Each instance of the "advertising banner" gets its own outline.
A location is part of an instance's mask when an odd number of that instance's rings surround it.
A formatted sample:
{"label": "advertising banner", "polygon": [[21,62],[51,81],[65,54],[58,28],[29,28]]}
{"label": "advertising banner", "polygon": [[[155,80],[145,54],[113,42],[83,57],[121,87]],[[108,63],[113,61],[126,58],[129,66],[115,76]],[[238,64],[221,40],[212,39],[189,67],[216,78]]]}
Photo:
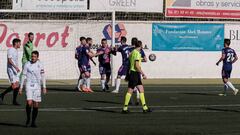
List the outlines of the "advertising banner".
{"label": "advertising banner", "polygon": [[225,38],[227,38],[231,40],[231,45],[229,46],[237,51],[240,51],[240,25],[238,24],[225,24]]}
{"label": "advertising banner", "polygon": [[225,19],[227,18],[232,19],[234,18],[239,19],[240,17],[240,0],[166,0],[165,15],[168,17],[180,17],[199,18],[220,18]]}
{"label": "advertising banner", "polygon": [[90,0],[90,10],[113,10],[117,11],[132,12],[158,12],[163,13],[163,0],[127,0]]}
{"label": "advertising banner", "polygon": [[14,10],[40,10],[38,11],[45,10],[87,10],[87,0],[13,0],[13,6],[12,6]]}
{"label": "advertising banner", "polygon": [[152,50],[155,51],[219,51],[222,47],[224,39],[224,25],[222,24],[164,24],[154,23],[152,27]]}

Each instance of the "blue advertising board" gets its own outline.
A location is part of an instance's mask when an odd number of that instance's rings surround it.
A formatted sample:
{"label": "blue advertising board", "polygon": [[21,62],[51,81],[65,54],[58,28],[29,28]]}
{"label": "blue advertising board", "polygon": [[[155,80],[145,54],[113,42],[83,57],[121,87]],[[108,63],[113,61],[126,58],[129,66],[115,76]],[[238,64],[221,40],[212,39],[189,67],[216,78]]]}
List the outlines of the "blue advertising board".
{"label": "blue advertising board", "polygon": [[152,26],[152,50],[155,51],[218,51],[222,49],[223,48],[224,36],[224,24],[176,24],[178,23],[172,24],[167,24],[153,23]]}

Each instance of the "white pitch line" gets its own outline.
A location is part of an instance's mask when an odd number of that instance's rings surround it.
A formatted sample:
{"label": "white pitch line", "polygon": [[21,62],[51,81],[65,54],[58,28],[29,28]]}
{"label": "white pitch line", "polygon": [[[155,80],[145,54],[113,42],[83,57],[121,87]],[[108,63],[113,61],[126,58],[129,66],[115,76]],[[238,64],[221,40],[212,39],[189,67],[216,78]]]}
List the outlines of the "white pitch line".
{"label": "white pitch line", "polygon": [[184,85],[179,85],[173,86],[175,85],[170,84],[170,86],[164,85],[155,85],[157,86],[152,85],[146,86],[145,84],[144,88],[149,88],[147,87],[152,88],[164,88],[162,87],[166,88],[164,87],[171,88],[185,88],[183,87],[192,88],[200,88],[198,87],[202,88],[202,87],[206,88],[210,87],[211,88],[222,88],[222,85],[215,86],[201,85],[186,85],[188,84]]}
{"label": "white pitch line", "polygon": [[[204,85],[190,85],[186,84],[180,85],[171,84],[167,85],[160,85],[162,84],[158,85],[154,85],[155,84],[151,85],[144,85],[144,88],[167,88],[165,87],[170,88],[185,88],[183,87],[190,88],[209,88],[207,87],[214,88],[222,88],[223,86],[219,84],[220,85],[211,85],[213,86],[206,85],[202,84]],[[51,87],[51,85],[49,88],[53,89],[57,87],[57,89],[62,88],[63,88],[63,89],[67,87],[59,85],[55,87]],[[101,88],[96,86],[95,86],[92,88]],[[123,88],[127,88],[127,86],[124,87],[123,85]],[[71,89],[71,87],[66,88],[69,89]],[[75,89],[73,88],[72,88],[73,90]]]}
{"label": "white pitch line", "polygon": [[[221,112],[223,111],[211,110],[199,110],[201,109],[195,110],[170,110],[164,109],[162,110],[153,110],[153,112],[162,113],[168,113],[166,112],[171,113],[171,112],[174,113],[212,113]],[[79,109],[75,110],[61,109],[41,109],[38,111],[43,112],[97,112],[100,110],[87,110]],[[0,110],[0,112],[15,112],[24,111],[24,109],[9,109],[4,110]],[[141,109],[139,110],[132,110],[129,112],[142,112]],[[122,111],[118,110],[120,111],[115,111],[116,113],[119,112],[119,113]]]}
{"label": "white pitch line", "polygon": [[[218,90],[209,90],[201,91],[201,93],[198,92],[193,90],[193,91],[186,90],[182,90],[176,91],[177,90],[171,91],[173,90],[165,91],[167,90],[161,91],[163,90],[156,91],[158,90],[154,91],[150,91],[146,90],[145,93],[155,94],[156,93],[165,93],[169,94],[174,93],[181,93],[179,94],[184,93],[188,93],[195,94],[193,93],[200,94],[204,94],[208,93],[206,94],[210,93],[212,94],[216,93],[220,93],[222,91]],[[55,91],[51,91],[46,94],[74,94],[72,93],[81,94],[97,94],[95,93],[100,94],[106,94],[102,92],[97,91],[99,92],[91,93],[82,93],[75,91],[77,92],[73,91],[67,92]],[[109,93],[109,94],[118,95],[114,93],[113,93]],[[122,94],[123,93],[118,93],[118,94]]]}
{"label": "white pitch line", "polygon": [[[240,104],[229,104],[227,105],[181,105],[165,106],[148,106],[151,108],[192,108],[207,107],[240,107]],[[119,107],[113,106],[115,107],[93,107],[96,109],[120,109],[123,107]],[[129,106],[129,108],[140,108],[142,107],[133,106]]]}
{"label": "white pitch line", "polygon": [[[154,112],[221,112],[223,111],[211,110],[198,109],[194,109],[192,108],[209,107],[240,107],[240,104],[230,104],[226,105],[183,105],[165,106],[149,106],[154,109]],[[104,112],[104,109],[115,109],[120,110],[123,108],[121,107],[113,106],[109,106],[107,107],[99,107],[81,108],[40,108],[39,111],[46,112],[94,112],[103,110]],[[0,112],[12,112],[23,111],[26,109],[0,109]],[[134,110],[133,112],[141,112],[141,108],[140,106],[131,106],[128,108],[132,108],[134,109],[139,108],[140,110],[138,111]],[[186,109],[176,109],[178,108],[190,108],[194,110]],[[166,109],[168,108],[176,108],[174,109]],[[111,110],[105,110],[108,111],[113,111]],[[156,109],[158,110],[155,110]]]}

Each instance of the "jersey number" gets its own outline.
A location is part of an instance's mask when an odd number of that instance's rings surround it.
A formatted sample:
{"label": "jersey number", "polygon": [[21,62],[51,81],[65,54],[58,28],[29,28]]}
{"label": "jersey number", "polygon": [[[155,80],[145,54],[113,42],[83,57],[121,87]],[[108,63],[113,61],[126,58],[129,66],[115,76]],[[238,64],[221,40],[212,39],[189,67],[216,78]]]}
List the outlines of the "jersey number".
{"label": "jersey number", "polygon": [[227,53],[227,62],[232,62],[233,56],[234,58],[234,53]]}
{"label": "jersey number", "polygon": [[126,54],[127,58],[129,58],[129,54],[130,54],[129,50],[125,50],[124,53]]}

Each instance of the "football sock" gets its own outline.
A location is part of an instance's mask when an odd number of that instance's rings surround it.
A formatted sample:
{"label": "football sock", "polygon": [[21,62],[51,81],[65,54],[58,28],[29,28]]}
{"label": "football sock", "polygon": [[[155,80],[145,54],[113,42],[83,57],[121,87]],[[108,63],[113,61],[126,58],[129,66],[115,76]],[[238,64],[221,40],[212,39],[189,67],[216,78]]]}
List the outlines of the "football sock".
{"label": "football sock", "polygon": [[129,93],[127,93],[125,97],[125,100],[123,109],[124,111],[128,110],[128,105],[131,98],[131,94]]}
{"label": "football sock", "polygon": [[17,101],[17,99],[19,88],[17,88],[13,90],[13,103],[16,103]]}
{"label": "football sock", "polygon": [[235,89],[236,89],[230,81],[229,80],[226,84],[233,90],[235,91]]}
{"label": "football sock", "polygon": [[148,108],[146,104],[144,93],[140,93],[140,99],[142,104],[143,110],[147,110]]}
{"label": "football sock", "polygon": [[78,82],[77,88],[78,87],[79,89],[82,84],[83,86],[83,79],[79,79]]}
{"label": "football sock", "polygon": [[27,120],[28,122],[30,119],[31,113],[31,109],[32,107],[27,104],[26,107]]}
{"label": "football sock", "polygon": [[38,108],[37,107],[33,107],[32,116],[32,124],[35,124],[35,121],[37,117],[38,113]]}
{"label": "football sock", "polygon": [[91,79],[90,78],[86,78],[86,84],[87,88],[90,88],[91,83]]}
{"label": "football sock", "polygon": [[101,80],[101,83],[102,89],[105,89],[105,83],[106,81],[105,80]]}
{"label": "football sock", "polygon": [[121,83],[121,79],[116,79],[116,91],[119,91],[119,88]]}

